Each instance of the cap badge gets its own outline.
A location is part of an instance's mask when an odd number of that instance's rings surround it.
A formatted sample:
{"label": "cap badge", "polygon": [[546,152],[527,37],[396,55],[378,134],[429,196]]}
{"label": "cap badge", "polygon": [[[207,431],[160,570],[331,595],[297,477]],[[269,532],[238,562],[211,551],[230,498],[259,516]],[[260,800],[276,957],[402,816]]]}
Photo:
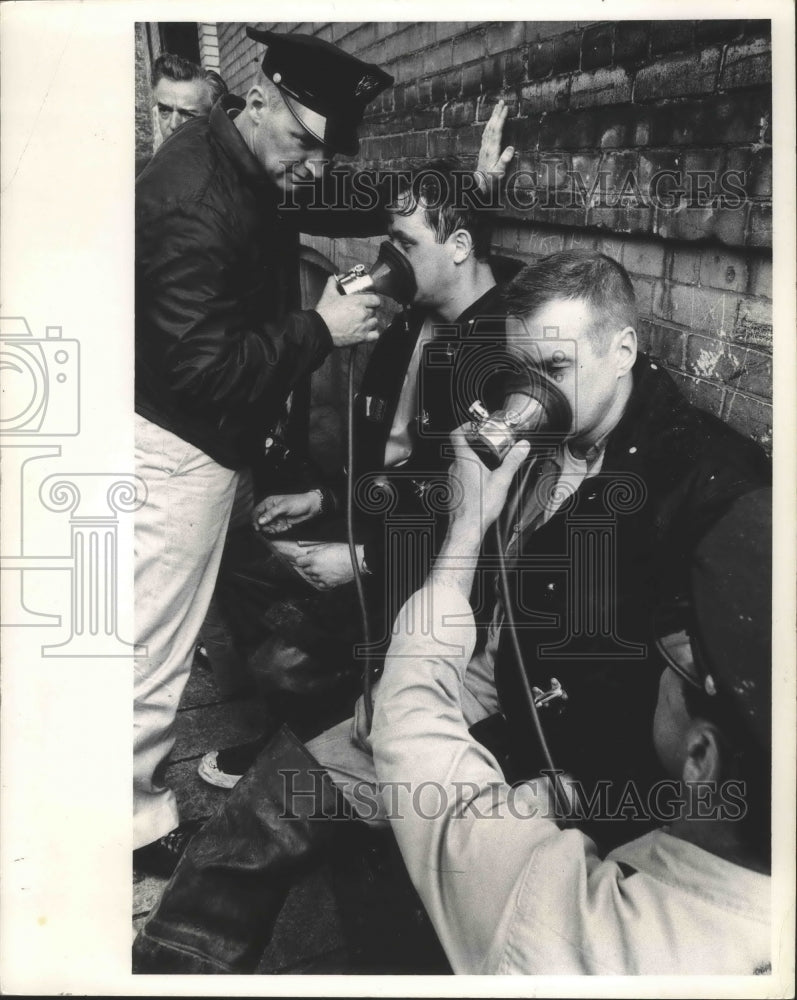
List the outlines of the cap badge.
{"label": "cap badge", "polygon": [[379,86],[379,80],[374,76],[370,74],[365,74],[359,81],[355,87],[354,96],[358,97],[369,94],[373,90]]}

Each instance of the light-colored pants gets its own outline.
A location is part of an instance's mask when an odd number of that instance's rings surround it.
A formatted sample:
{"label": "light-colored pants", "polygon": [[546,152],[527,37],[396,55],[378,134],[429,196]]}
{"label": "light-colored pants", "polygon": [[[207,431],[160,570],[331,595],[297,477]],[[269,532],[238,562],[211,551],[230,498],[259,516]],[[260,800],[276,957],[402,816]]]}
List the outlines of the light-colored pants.
{"label": "light-colored pants", "polygon": [[[335,726],[310,741],[305,745],[321,766],[325,768],[358,817],[370,825],[381,828],[388,825],[388,805],[384,802],[379,789],[367,725],[364,701],[362,697],[356,703],[354,717]],[[499,711],[493,671],[494,661],[489,651],[482,651],[474,655],[468,666],[461,695],[462,712],[469,727]],[[379,695],[378,681],[372,691],[375,701]]]}
{"label": "light-colored pants", "polygon": [[[219,692],[224,697],[233,696],[239,693],[249,679],[245,660],[238,647],[225,615],[218,603],[214,592],[198,637],[203,645]],[[239,478],[228,526],[228,534],[250,524],[254,506],[252,470],[246,469],[239,473]]]}
{"label": "light-colored pants", "polygon": [[212,596],[239,474],[218,464],[199,449],[136,414],[136,471],[147,486],[147,501],[136,516],[134,536],[136,642],[146,649],[135,661],[134,740],[134,849],[152,842],[179,825],[178,809],[173,791],[156,783],[155,770],[165,761],[174,743],[174,725],[179,702],[190,672],[196,639]]}

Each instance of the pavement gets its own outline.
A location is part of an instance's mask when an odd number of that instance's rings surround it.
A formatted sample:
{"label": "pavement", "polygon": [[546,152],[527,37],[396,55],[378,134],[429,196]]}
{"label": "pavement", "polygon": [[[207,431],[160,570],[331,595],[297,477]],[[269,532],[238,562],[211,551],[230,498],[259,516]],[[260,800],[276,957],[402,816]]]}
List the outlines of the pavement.
{"label": "pavement", "polygon": [[[418,897],[408,879],[393,837],[388,831],[369,831],[363,824],[353,823],[329,859],[298,882],[289,894],[256,973],[261,974],[449,974],[450,970]],[[175,791],[182,820],[214,814],[229,793],[205,783],[196,773],[200,759],[207,751],[247,741],[259,736],[264,723],[264,706],[258,699],[221,697],[211,670],[197,658],[178,713],[176,742],[163,778]],[[133,873],[133,926],[136,931],[162,895],[167,880]],[[325,720],[316,714],[303,738],[339,719]]]}

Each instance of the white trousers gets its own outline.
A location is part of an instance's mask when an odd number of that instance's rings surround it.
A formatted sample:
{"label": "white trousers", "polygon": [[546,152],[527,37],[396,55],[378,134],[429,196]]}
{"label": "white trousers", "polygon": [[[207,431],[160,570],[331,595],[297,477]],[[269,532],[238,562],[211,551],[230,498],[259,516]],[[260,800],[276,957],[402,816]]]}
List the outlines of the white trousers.
{"label": "white trousers", "polygon": [[134,712],[134,848],[144,846],[169,832],[180,823],[174,791],[159,784],[156,771],[165,761],[174,743],[174,725],[179,702],[190,673],[195,643],[213,593],[239,474],[220,465],[194,446],[136,414],[135,433],[136,472],[147,485],[147,500],[135,519],[135,602],[136,642],[146,651],[135,659]]}

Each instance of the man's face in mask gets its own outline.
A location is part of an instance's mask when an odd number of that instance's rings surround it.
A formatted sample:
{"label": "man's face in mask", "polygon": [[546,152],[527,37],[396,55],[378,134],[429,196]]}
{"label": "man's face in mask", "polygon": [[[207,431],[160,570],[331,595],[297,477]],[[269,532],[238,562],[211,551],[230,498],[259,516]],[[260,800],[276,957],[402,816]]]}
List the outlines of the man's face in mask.
{"label": "man's face in mask", "polygon": [[423,206],[417,204],[411,213],[391,212],[387,235],[394,247],[406,257],[412,266],[417,284],[417,290],[413,304],[432,309],[438,308],[446,301],[456,274],[455,256],[457,252],[455,233],[442,243],[437,241],[436,234],[427,222]]}
{"label": "man's face in mask", "polygon": [[631,368],[636,357],[636,339],[632,328],[617,331],[602,325],[589,304],[581,299],[554,299],[526,317],[507,317],[507,348],[525,364],[554,381],[569,403],[573,419],[568,437],[572,444],[587,450],[599,442],[616,423],[623,409],[625,398],[621,390],[621,381]]}

